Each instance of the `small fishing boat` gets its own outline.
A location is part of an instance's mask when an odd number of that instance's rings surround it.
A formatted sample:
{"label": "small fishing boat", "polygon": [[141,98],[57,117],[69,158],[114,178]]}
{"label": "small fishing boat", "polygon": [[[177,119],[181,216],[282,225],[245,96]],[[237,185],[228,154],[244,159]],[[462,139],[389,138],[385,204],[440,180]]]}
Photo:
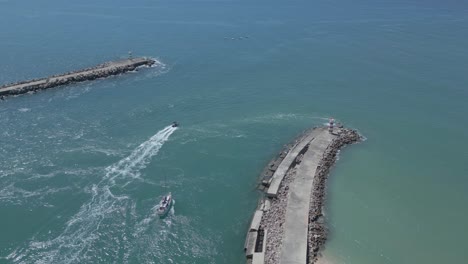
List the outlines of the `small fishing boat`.
{"label": "small fishing boat", "polygon": [[171,126],[174,127],[178,127],[179,126],[178,122],[174,121]]}
{"label": "small fishing boat", "polygon": [[172,205],[172,196],[170,191],[167,195],[163,196],[163,197],[156,211],[159,216],[162,217],[166,215],[170,209]]}

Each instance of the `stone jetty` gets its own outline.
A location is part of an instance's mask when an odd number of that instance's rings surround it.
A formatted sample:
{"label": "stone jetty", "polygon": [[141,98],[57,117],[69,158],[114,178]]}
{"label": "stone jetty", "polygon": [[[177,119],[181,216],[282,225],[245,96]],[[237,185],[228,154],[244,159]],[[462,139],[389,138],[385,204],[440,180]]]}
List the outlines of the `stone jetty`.
{"label": "stone jetty", "polygon": [[324,127],[318,127],[307,131],[300,135],[293,143],[286,145],[283,149],[268,165],[262,173],[260,188],[264,193],[255,212],[250,225],[244,247],[248,263],[285,264],[306,264],[316,263],[327,237],[327,231],[322,211],[325,199],[326,181],[330,168],[334,165],[338,151],[346,145],[358,142],[362,139],[357,131],[338,125],[331,129]]}
{"label": "stone jetty", "polygon": [[0,96],[14,95],[46,89],[69,84],[109,77],[115,75],[117,75],[136,70],[138,67],[145,66],[150,66],[154,64],[156,60],[149,58],[141,57],[139,58],[132,58],[108,62],[93,67],[80,70],[52,76],[45,78],[24,81],[0,86]]}

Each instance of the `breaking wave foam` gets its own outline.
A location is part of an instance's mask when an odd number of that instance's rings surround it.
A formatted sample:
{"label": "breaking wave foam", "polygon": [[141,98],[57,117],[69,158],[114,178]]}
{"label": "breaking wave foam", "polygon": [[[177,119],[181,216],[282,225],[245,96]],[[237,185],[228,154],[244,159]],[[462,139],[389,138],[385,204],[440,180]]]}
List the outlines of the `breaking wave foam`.
{"label": "breaking wave foam", "polygon": [[133,235],[131,223],[136,217],[135,208],[135,203],[128,195],[114,195],[110,189],[120,188],[140,177],[140,170],[144,168],[153,156],[157,154],[163,145],[177,128],[168,126],[137,147],[129,156],[106,168],[106,173],[102,180],[91,188],[91,199],[80,207],[78,212],[68,220],[62,233],[53,239],[43,241],[34,237],[26,247],[18,248],[8,255],[7,259],[15,263],[85,263],[95,260],[95,257],[105,255],[118,257],[121,251],[127,252],[130,246],[127,242]]}

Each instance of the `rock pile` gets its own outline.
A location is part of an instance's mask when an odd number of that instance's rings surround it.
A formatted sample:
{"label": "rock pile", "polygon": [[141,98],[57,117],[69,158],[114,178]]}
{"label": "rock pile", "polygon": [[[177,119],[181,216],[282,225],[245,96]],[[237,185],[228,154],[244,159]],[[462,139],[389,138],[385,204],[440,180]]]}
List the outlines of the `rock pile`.
{"label": "rock pile", "polygon": [[338,151],[345,145],[352,144],[361,140],[361,137],[357,131],[349,129],[341,129],[337,134],[338,137],[331,143],[325,151],[317,169],[315,176],[311,200],[311,207],[309,213],[309,219],[308,246],[309,250],[308,255],[308,263],[315,263],[319,256],[319,252],[321,248],[325,243],[327,238],[327,231],[323,217],[323,213],[322,213],[325,196],[326,181],[330,169],[335,162]]}
{"label": "rock pile", "polygon": [[[293,181],[296,174],[296,167],[302,160],[302,154],[296,158],[293,166],[287,172],[279,189],[277,197],[270,200],[270,205],[268,210],[265,210],[261,221],[260,228],[268,230],[266,245],[265,260],[265,264],[271,264],[278,263],[283,234],[283,224],[285,221],[286,209],[289,184]],[[282,150],[276,156],[266,167],[262,173],[262,181],[260,186],[259,184],[259,189],[263,189],[268,186],[272,176],[282,161],[293,147],[303,140],[314,129],[309,129],[300,134],[294,141],[284,146]]]}
{"label": "rock pile", "polygon": [[[14,95],[29,92],[33,92],[58,86],[63,85],[80,82],[93,80],[121,74],[132,71],[141,66],[152,66],[155,62],[153,59],[141,58],[134,60],[129,60],[128,63],[116,62],[112,63],[112,62],[103,64],[90,68],[80,70],[59,75],[54,75],[47,78],[31,80],[0,86],[0,94],[9,95]],[[6,88],[20,85],[19,88],[9,90]],[[3,93],[1,89],[5,89]]]}
{"label": "rock pile", "polygon": [[302,133],[296,138],[291,142],[283,147],[281,151],[272,159],[264,169],[261,175],[262,175],[261,180],[262,178],[261,184],[259,184],[259,189],[261,190],[265,190],[269,185],[272,177],[274,173],[283,160],[292,148],[295,146],[304,139],[307,135],[312,132],[314,128],[307,130]]}
{"label": "rock pile", "polygon": [[[327,232],[322,212],[322,208],[325,200],[325,188],[326,180],[329,171],[335,162],[338,151],[344,146],[361,140],[360,135],[354,130],[342,128],[344,126],[339,126],[332,132],[335,137],[323,154],[316,171],[314,178],[309,214],[308,247],[308,253],[307,263],[314,263],[318,258],[319,253],[327,238]],[[265,197],[263,203],[260,203],[258,210],[263,210],[263,215],[260,224],[260,228],[268,231],[266,238],[266,247],[264,259],[266,264],[275,264],[279,263],[282,244],[282,240],[284,235],[284,225],[286,217],[286,210],[289,190],[289,186],[295,179],[298,166],[302,161],[305,153],[308,149],[310,145],[306,145],[303,150],[301,150],[284,177],[282,181],[276,197],[271,199]],[[302,134],[291,143],[285,146],[282,150],[269,164],[262,173],[262,183],[259,187],[265,187],[269,185],[269,180],[281,162],[289,151],[314,130],[310,129]]]}
{"label": "rock pile", "polygon": [[268,230],[268,232],[266,244],[265,261],[266,264],[275,264],[279,262],[279,258],[283,235],[283,225],[285,221],[286,209],[288,192],[289,188],[289,184],[293,181],[296,174],[296,170],[297,169],[293,168],[288,171],[283,179],[283,181],[278,193],[277,197],[271,200],[271,205],[268,211],[264,212],[261,223],[261,227]]}

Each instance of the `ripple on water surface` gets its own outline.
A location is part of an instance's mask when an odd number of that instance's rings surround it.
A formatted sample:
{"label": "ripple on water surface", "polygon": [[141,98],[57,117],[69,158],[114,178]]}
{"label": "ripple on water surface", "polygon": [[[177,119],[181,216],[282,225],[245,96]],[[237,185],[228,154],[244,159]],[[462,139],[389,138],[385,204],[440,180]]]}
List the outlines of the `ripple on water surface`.
{"label": "ripple on water surface", "polygon": [[[43,263],[63,263],[89,261],[97,257],[104,261],[128,260],[135,257],[135,251],[142,251],[136,255],[139,260],[158,258],[157,254],[167,252],[171,239],[176,235],[171,232],[173,228],[184,230],[179,236],[186,234],[190,242],[197,238],[203,245],[202,240],[196,233],[190,233],[190,227],[181,227],[189,223],[187,219],[170,214],[166,219],[161,220],[155,217],[153,210],[141,213],[136,210],[136,200],[126,193],[124,187],[140,179],[140,170],[144,169],[152,157],[157,154],[163,145],[178,128],[168,126],[137,147],[131,154],[103,170],[94,170],[93,173],[100,172],[102,176],[99,182],[92,184],[88,189],[90,199],[79,207],[78,212],[70,217],[65,223],[62,231],[54,237],[37,234],[26,244],[17,248],[8,255],[8,259],[16,263],[28,263],[32,262]],[[3,190],[0,198],[21,200],[21,197],[33,197],[39,195],[45,195],[51,192],[50,188],[46,188],[29,192],[19,189],[13,184]],[[59,172],[53,172],[46,174],[38,175],[25,179],[28,181],[54,178]],[[188,247],[179,251],[187,252]],[[156,250],[147,250],[148,246]],[[74,173],[84,173],[78,170]],[[149,207],[153,207],[155,202]],[[141,244],[146,244],[142,248]]]}

